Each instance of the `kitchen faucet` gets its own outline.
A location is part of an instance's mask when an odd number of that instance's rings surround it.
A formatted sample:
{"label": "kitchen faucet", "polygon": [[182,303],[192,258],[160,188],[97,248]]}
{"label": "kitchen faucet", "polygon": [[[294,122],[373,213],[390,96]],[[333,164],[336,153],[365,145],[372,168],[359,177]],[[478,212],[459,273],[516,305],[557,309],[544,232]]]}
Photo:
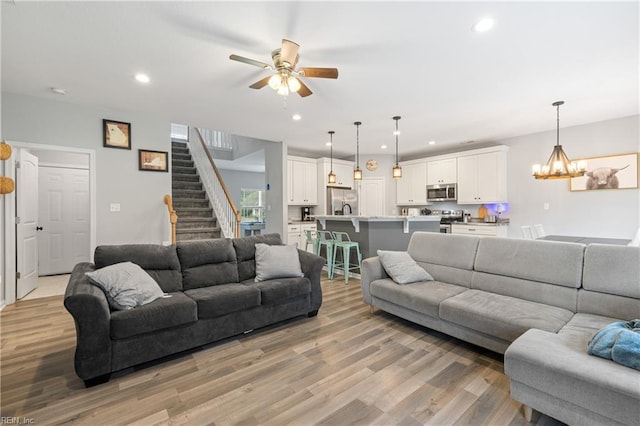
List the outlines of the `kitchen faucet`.
{"label": "kitchen faucet", "polygon": [[350,205],[351,204],[345,203],[343,201],[342,209],[343,215],[345,215],[347,214],[345,210],[348,208],[349,215],[353,214],[352,213],[352,209]]}

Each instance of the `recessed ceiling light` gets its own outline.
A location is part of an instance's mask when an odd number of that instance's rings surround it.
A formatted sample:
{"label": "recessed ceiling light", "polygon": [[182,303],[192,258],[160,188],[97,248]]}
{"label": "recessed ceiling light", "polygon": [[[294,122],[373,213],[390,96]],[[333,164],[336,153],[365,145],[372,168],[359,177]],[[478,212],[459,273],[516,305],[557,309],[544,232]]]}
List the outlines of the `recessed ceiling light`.
{"label": "recessed ceiling light", "polygon": [[292,117],[292,119],[296,121],[301,120],[301,118],[302,118],[300,114],[294,114]]}
{"label": "recessed ceiling light", "polygon": [[473,26],[473,30],[477,32],[485,32],[489,30],[494,26],[494,22],[492,18],[487,17],[480,20]]}
{"label": "recessed ceiling light", "polygon": [[145,84],[150,82],[150,78],[147,74],[141,73],[139,73],[135,75],[135,78],[138,82],[143,83]]}
{"label": "recessed ceiling light", "polygon": [[381,149],[387,149],[387,145],[381,145]]}
{"label": "recessed ceiling light", "polygon": [[427,143],[430,145],[434,145],[437,143],[433,140],[432,140]]}
{"label": "recessed ceiling light", "polygon": [[52,93],[59,95],[65,95],[66,93],[65,89],[53,87],[50,89]]}
{"label": "recessed ceiling light", "polygon": [[325,144],[326,146],[330,146],[333,144],[330,142],[326,142]]}

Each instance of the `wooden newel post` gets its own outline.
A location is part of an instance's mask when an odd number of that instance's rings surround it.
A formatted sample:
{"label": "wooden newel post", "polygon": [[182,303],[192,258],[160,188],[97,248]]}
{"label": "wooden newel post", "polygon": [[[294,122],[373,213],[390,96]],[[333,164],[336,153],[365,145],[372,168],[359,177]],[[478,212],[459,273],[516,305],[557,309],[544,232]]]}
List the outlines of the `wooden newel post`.
{"label": "wooden newel post", "polygon": [[174,244],[176,243],[176,224],[178,220],[178,216],[174,209],[172,203],[172,197],[168,194],[164,196],[164,203],[167,205],[168,209],[171,226],[171,243]]}

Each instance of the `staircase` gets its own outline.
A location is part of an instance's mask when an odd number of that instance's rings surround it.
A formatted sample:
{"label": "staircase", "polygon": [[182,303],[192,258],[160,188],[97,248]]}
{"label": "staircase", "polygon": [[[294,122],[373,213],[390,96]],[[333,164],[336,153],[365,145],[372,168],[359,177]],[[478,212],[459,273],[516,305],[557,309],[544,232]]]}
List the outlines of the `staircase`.
{"label": "staircase", "polygon": [[173,206],[178,216],[176,227],[176,241],[184,241],[217,238],[221,238],[221,231],[217,224],[212,208],[200,181],[200,177],[192,159],[187,143],[177,142],[172,142],[172,190]]}

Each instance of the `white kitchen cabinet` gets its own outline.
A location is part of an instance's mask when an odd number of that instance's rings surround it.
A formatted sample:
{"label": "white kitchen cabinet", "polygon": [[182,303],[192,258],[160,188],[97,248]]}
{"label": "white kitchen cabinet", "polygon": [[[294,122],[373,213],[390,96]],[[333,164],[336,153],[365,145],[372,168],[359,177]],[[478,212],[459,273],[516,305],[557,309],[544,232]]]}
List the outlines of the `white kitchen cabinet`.
{"label": "white kitchen cabinet", "polygon": [[345,187],[355,188],[354,183],[353,176],[354,162],[342,160],[333,159],[333,166],[331,166],[331,158],[322,158],[318,160],[319,167],[318,170],[322,172],[318,177],[321,187],[324,188],[328,186],[328,177],[329,173],[333,168],[333,171],[336,176],[336,183],[333,185]]}
{"label": "white kitchen cabinet", "polygon": [[294,157],[290,156],[287,161],[288,173],[288,205],[316,205],[318,201],[317,168],[317,160],[300,157]]}
{"label": "white kitchen cabinet", "polygon": [[435,161],[429,161],[427,164],[427,185],[450,184],[457,182],[457,162],[456,158],[451,158]]}
{"label": "white kitchen cabinet", "polygon": [[457,204],[465,204],[500,203],[507,201],[506,169],[507,161],[506,150],[500,150],[493,152],[489,152],[475,155],[461,156],[457,158]]}
{"label": "white kitchen cabinet", "polygon": [[[306,238],[305,230],[317,231],[317,226],[314,221],[309,223],[299,224],[288,224],[288,245],[297,244],[297,247],[302,250],[305,250]],[[313,248],[310,244],[306,249],[309,252],[313,252]]]}
{"label": "white kitchen cabinet", "polygon": [[427,198],[426,189],[427,181],[427,162],[419,162],[417,163],[401,164],[402,170],[402,178],[396,179],[396,204],[401,206],[412,205],[427,205]]}
{"label": "white kitchen cabinet", "polygon": [[472,235],[483,236],[502,237],[506,238],[508,233],[507,226],[503,224],[504,225],[478,224],[462,224],[452,223],[452,234],[457,234]]}

